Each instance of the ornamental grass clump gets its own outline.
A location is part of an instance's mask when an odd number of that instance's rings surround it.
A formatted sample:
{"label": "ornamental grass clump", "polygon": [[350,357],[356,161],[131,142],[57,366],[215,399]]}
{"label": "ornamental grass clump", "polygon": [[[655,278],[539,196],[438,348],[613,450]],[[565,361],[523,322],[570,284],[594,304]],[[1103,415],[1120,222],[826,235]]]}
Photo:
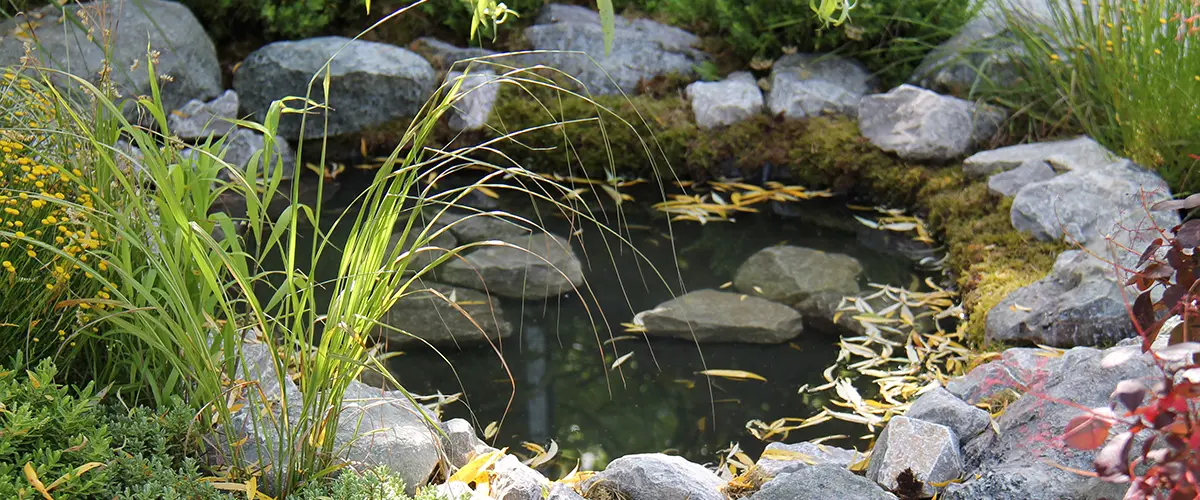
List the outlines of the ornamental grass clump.
{"label": "ornamental grass clump", "polygon": [[1191,192],[1200,188],[1200,173],[1191,172],[1199,163],[1187,155],[1200,149],[1200,5],[1192,0],[1090,0],[1057,0],[1050,2],[1047,23],[1031,22],[1022,11],[1009,13],[1009,19],[1018,43],[1017,54],[1020,83],[993,90],[995,97],[1014,108],[1025,110],[1053,133],[1083,131],[1107,147],[1159,172],[1176,192]]}

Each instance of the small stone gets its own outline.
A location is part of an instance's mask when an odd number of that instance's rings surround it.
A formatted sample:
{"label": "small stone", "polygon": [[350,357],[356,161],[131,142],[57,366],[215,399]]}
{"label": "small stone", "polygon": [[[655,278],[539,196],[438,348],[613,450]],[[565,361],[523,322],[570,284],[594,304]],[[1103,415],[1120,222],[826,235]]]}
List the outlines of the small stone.
{"label": "small stone", "polygon": [[1058,358],[1047,356],[1043,350],[1035,348],[1012,348],[1004,351],[999,359],[977,367],[965,375],[950,380],[945,387],[947,391],[969,404],[973,405],[994,397],[1002,392],[1010,390],[1017,391],[1017,395],[1039,379],[1052,369]]}
{"label": "small stone", "polygon": [[992,175],[988,180],[988,187],[991,192],[1004,196],[1015,196],[1019,190],[1027,185],[1053,178],[1057,173],[1046,163],[1042,161],[1033,161],[1014,169]]}
{"label": "small stone", "polygon": [[917,480],[923,483],[923,491],[926,496],[933,496],[937,489],[928,483],[940,483],[959,478],[963,471],[958,439],[949,427],[896,415],[891,419],[877,440],[866,475],[887,489],[896,490],[898,486],[897,477],[906,470],[911,469]]}
{"label": "small stone", "polygon": [[978,178],[1014,169],[1032,163],[1043,163],[1057,171],[1068,171],[1098,167],[1120,160],[1117,156],[1086,135],[1074,139],[1009,146],[977,153],[964,160],[962,169],[968,176]]}
{"label": "small stone", "polygon": [[725,80],[718,82],[696,82],[686,86],[686,95],[690,99],[693,112],[698,126],[707,129],[736,123],[761,113],[763,108],[763,96],[753,76],[747,72],[736,72],[729,75]]}
{"label": "small stone", "polygon": [[519,238],[526,238],[533,234],[533,230],[525,223],[512,217],[505,217],[488,212],[472,213],[452,212],[448,211],[438,218],[437,222],[448,226],[452,234],[462,243],[472,243],[490,240],[511,241],[520,241]]}
{"label": "small stone", "polygon": [[489,496],[478,494],[468,484],[458,481],[451,481],[446,483],[434,486],[433,490],[443,497],[455,500],[493,500]]}
{"label": "small stone", "polygon": [[453,105],[449,120],[449,125],[453,130],[460,131],[480,130],[485,127],[490,116],[498,95],[500,85],[495,82],[498,78],[494,71],[487,69],[480,69],[476,68],[465,74],[459,71],[452,71],[447,74],[447,88],[454,84],[455,79],[462,79],[459,92],[461,96]]}
{"label": "small stone", "polygon": [[[677,499],[700,500],[727,500],[721,489],[726,484],[716,474],[701,466],[690,462],[680,457],[653,453],[628,455],[611,461],[605,470],[584,482],[582,489],[586,491],[603,491],[616,494],[627,500],[656,500]],[[590,495],[594,498],[609,498]]]}
{"label": "small stone", "polygon": [[792,308],[750,295],[711,290],[698,290],[663,303],[651,310],[637,313],[633,323],[645,326],[648,335],[658,335],[699,342],[779,343],[793,339],[803,331],[802,316]]}
{"label": "small stone", "polygon": [[925,89],[903,84],[887,93],[866,96],[860,102],[858,108],[859,127],[863,135],[879,148],[897,154],[901,159],[917,161],[949,161],[968,155],[974,146],[994,134],[1005,117],[1003,112],[956,98],[940,95]]}
{"label": "small stone", "polygon": [[859,279],[864,271],[861,265],[855,258],[842,254],[830,253],[808,248],[785,245],[778,245],[761,250],[750,257],[738,269],[733,280],[736,290],[754,297],[760,297],[794,307],[808,319],[822,318],[831,324],[834,311],[843,297],[856,295],[860,292]]}
{"label": "small stone", "polygon": [[[354,133],[403,117],[415,115],[432,94],[434,83],[434,69],[422,57],[408,50],[387,44],[329,36],[292,41],[273,42],[260,48],[245,58],[234,77],[234,86],[241,100],[242,107],[260,122],[264,119],[272,102],[285,97],[309,95],[313,74],[323,74],[326,63],[331,57],[329,103],[332,109],[326,116],[311,113],[305,122],[304,138],[310,139]],[[299,138],[301,121],[299,114],[285,114],[279,119],[279,134],[290,139]],[[325,98],[320,77],[311,88],[311,97],[322,102]]]}
{"label": "small stone", "polygon": [[168,127],[172,133],[185,140],[200,139],[212,136],[221,136],[233,129],[234,125],[226,120],[233,120],[237,118],[239,103],[236,92],[232,90],[227,90],[214,100],[207,102],[194,99],[190,101],[179,110],[168,115]]}
{"label": "small stone", "polygon": [[493,490],[493,496],[499,500],[541,500],[545,499],[544,492],[549,492],[550,486],[549,480],[536,471],[520,462],[515,456],[506,455],[493,466],[492,472],[493,476],[490,483]]}
{"label": "small stone", "polygon": [[820,116],[826,114],[839,114],[855,116],[859,102],[872,88],[870,73],[859,63],[842,57],[825,54],[790,54],[783,57],[774,64],[770,79],[770,92],[767,98],[767,107],[772,115],[782,115],[787,118],[800,118]]}
{"label": "small stone", "polygon": [[586,500],[586,499],[570,487],[564,484],[556,483],[551,486],[549,498],[546,500]]}
{"label": "small stone", "polygon": [[973,438],[988,428],[991,419],[987,412],[979,408],[968,404],[942,387],[938,387],[920,396],[905,413],[906,417],[949,427],[960,441],[964,442]]}
{"label": "small stone", "polygon": [[563,238],[545,233],[537,233],[529,236],[512,238],[506,242],[517,247],[501,246],[485,246],[469,252],[465,257],[447,262],[439,268],[438,279],[449,284],[463,286],[505,297],[531,299],[552,297],[571,292],[584,283],[582,264],[571,249],[570,243]]}
{"label": "small stone", "polygon": [[768,478],[773,477],[786,473],[794,472],[817,465],[833,465],[846,468],[864,459],[863,454],[853,450],[848,450],[836,447],[805,442],[793,444],[786,444],[775,442],[767,445],[766,450],[756,464],[755,470],[760,474]]}
{"label": "small stone", "polygon": [[876,484],[866,478],[859,476],[840,466],[827,464],[819,464],[788,473],[780,474],[763,485],[759,490],[749,497],[749,500],[827,500],[833,498],[841,500],[896,500],[895,495],[885,491]]}

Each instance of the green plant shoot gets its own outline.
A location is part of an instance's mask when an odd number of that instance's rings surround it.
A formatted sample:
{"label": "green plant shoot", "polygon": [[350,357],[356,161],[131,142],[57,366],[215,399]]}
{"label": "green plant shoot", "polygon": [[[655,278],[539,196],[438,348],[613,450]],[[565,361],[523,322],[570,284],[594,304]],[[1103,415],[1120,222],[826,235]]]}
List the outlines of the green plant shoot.
{"label": "green plant shoot", "polygon": [[[849,19],[850,11],[856,6],[856,2],[851,2],[848,0],[820,0],[819,4],[814,0],[810,0],[810,7],[821,21],[827,26],[831,24],[835,26],[839,26]],[[840,10],[840,14],[835,18],[835,14]]]}

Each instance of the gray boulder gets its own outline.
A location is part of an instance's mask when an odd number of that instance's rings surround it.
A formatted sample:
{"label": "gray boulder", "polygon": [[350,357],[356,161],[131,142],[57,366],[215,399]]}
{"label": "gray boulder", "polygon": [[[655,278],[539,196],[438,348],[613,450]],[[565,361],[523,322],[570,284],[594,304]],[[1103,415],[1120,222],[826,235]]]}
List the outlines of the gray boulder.
{"label": "gray boulder", "polygon": [[989,311],[986,320],[986,337],[988,341],[1027,342],[1057,346],[1095,345],[1100,343],[1113,342],[1135,334],[1113,264],[1104,262],[1082,250],[1072,250],[1061,253],[1050,274],[1045,278],[1011,293]]}
{"label": "gray boulder", "polygon": [[740,292],[792,306],[808,319],[822,318],[831,321],[835,309],[843,297],[856,295],[861,291],[858,281],[863,271],[861,264],[850,256],[795,246],[781,245],[766,248],[754,254],[739,267],[734,277],[734,286]]}
{"label": "gray boulder", "polygon": [[586,499],[570,487],[560,483],[556,483],[551,486],[549,498],[546,500],[586,500]]}
{"label": "gray boulder", "polygon": [[787,118],[800,118],[832,114],[855,115],[860,101],[873,87],[870,74],[860,63],[839,56],[812,54],[790,54],[783,57],[774,64],[770,78],[770,91],[767,97],[767,107],[772,115],[782,115]]}
{"label": "gray boulder", "polygon": [[978,178],[1015,169],[1032,163],[1045,165],[1057,172],[1063,172],[1104,166],[1120,160],[1116,155],[1089,137],[1080,136],[1073,139],[1016,145],[976,153],[963,161],[963,170],[968,176]]}
{"label": "gray boulder", "polygon": [[[611,461],[606,469],[584,482],[582,490],[592,492],[607,492],[628,500],[654,500],[677,499],[700,500],[726,500],[721,490],[725,483],[715,474],[702,466],[689,462],[681,457],[652,453],[628,455]],[[612,498],[600,496],[590,495],[594,498]]]}
{"label": "gray boulder", "polygon": [[[387,466],[404,480],[410,493],[427,480],[439,462],[439,441],[430,421],[436,426],[436,418],[426,409],[413,406],[400,391],[382,391],[354,381],[347,387],[334,438],[337,448],[345,450],[344,457],[354,470],[365,470],[380,466]],[[232,428],[221,428],[216,431],[218,435],[230,434],[233,441],[247,440],[240,448],[244,460],[268,468],[288,467],[286,454],[278,455],[280,439],[277,427],[282,411],[283,394],[287,395],[288,406],[287,410],[293,421],[298,421],[302,411],[300,390],[288,376],[278,376],[269,346],[261,344],[244,343],[236,378],[254,383],[260,391],[251,391],[245,406],[234,413],[231,420]],[[223,463],[228,454],[227,450],[217,449],[209,451],[214,463]],[[225,444],[227,437],[214,437],[213,442]],[[274,408],[274,413],[262,411],[261,408]]]}
{"label": "gray boulder", "polygon": [[861,133],[879,148],[896,154],[903,159],[917,161],[950,161],[970,154],[973,147],[995,134],[1005,117],[1003,111],[947,96],[943,96],[922,88],[905,84],[884,94],[869,95],[861,99],[858,108],[858,122]]}
{"label": "gray boulder", "polygon": [[471,243],[491,240],[510,241],[515,241],[519,238],[526,238],[533,234],[532,224],[527,224],[523,221],[492,212],[468,213],[448,211],[438,218],[438,222],[447,225],[452,234],[462,243]]}
{"label": "gray boulder", "polygon": [[435,69],[446,70],[455,69],[461,71],[468,64],[465,60],[497,54],[497,52],[477,47],[459,47],[431,37],[420,37],[413,42],[409,48],[426,59]]}
{"label": "gray boulder", "polygon": [[[1157,175],[1134,164],[1127,159],[1114,163],[1071,171],[1048,180],[1025,185],[1016,195],[1011,210],[1011,220],[1014,228],[1031,234],[1038,239],[1045,241],[1063,238],[1070,242],[1088,247],[1104,243],[1105,237],[1121,230],[1118,223],[1128,216],[1141,216],[1144,220],[1149,205],[1172,196],[1167,184]],[[1172,213],[1156,212],[1153,217],[1165,228],[1173,227],[1177,220]]]}
{"label": "gray boulder", "polygon": [[[247,168],[256,153],[264,150],[266,143],[264,135],[254,130],[238,127],[224,136],[224,142],[220,151],[222,159],[230,165],[237,168],[244,176],[247,172]],[[275,137],[272,144],[273,155],[266,159],[271,172],[281,164],[283,168],[282,175],[283,180],[296,179],[298,166],[293,150],[283,137]],[[227,170],[222,170],[218,177],[223,180],[232,180],[232,174]],[[200,154],[191,149],[183,151],[183,155],[192,156]],[[262,162],[255,165],[258,170],[258,175],[262,176]]]}
{"label": "gray boulder", "polygon": [[991,419],[987,412],[977,407],[968,404],[943,388],[939,387],[922,395],[914,402],[905,415],[910,418],[932,423],[940,424],[950,428],[962,442],[970,440],[987,429]]}
{"label": "gray boulder", "polygon": [[1109,405],[1111,394],[1120,380],[1138,379],[1148,383],[1161,376],[1147,355],[1136,356],[1116,366],[1103,368],[1100,361],[1115,349],[1128,349],[1121,347],[1105,350],[1081,347],[1069,350],[1030,379],[1020,398],[1009,404],[998,422],[1000,433],[984,446],[970,448],[978,456],[968,457],[968,461],[980,464],[977,470],[968,471],[966,482],[948,486],[942,498],[958,500],[985,498],[1001,500],[1044,500],[1122,498],[1127,486],[1108,483],[1072,472],[1069,469],[1092,470],[1095,451],[1076,450],[1062,444],[1059,438],[1071,419],[1081,414],[1079,407],[1091,408]]}
{"label": "gray boulder", "polygon": [[446,83],[448,90],[457,80],[461,80],[459,91],[460,98],[453,104],[449,119],[449,125],[453,130],[462,131],[479,130],[485,128],[494,106],[500,89],[500,83],[495,83],[498,78],[495,72],[489,69],[476,68],[464,74],[460,71],[452,71],[447,74]]}
{"label": "gray boulder", "polygon": [[1036,381],[1044,378],[1049,371],[1054,369],[1060,359],[1040,349],[1034,348],[1012,348],[1004,351],[999,359],[977,367],[965,375],[948,381],[945,389],[955,396],[972,405],[994,397],[1007,390],[1023,392]]}
{"label": "gray boulder", "polygon": [[848,450],[836,447],[806,442],[791,444],[775,443],[767,444],[766,450],[755,465],[755,476],[769,478],[819,465],[832,465],[847,469],[852,465],[861,461],[865,458],[863,454],[853,450]]}
{"label": "gray boulder", "polygon": [[218,97],[208,102],[195,99],[189,101],[180,109],[168,115],[168,125],[171,132],[181,138],[187,140],[200,139],[212,136],[221,136],[233,129],[234,125],[227,120],[236,119],[239,106],[239,101],[236,92],[232,90],[227,90]]}
{"label": "gray boulder", "polygon": [[[387,44],[336,37],[319,37],[304,40],[275,42],[262,47],[249,55],[242,63],[234,78],[234,86],[241,100],[242,109],[260,121],[264,119],[271,103],[284,97],[309,95],[319,103],[325,100],[321,76],[317,77],[310,89],[310,82],[332,57],[328,105],[333,108],[328,114],[328,130],[322,114],[308,115],[303,135],[307,139],[353,133],[402,117],[414,115],[431,95],[434,83],[434,72],[429,63],[413,52]],[[280,119],[279,133],[285,138],[300,137],[300,114],[288,114]]]}
{"label": "gray boulder", "polygon": [[[407,334],[387,329],[383,330],[391,346],[398,346],[425,341],[435,345],[458,345],[491,342],[510,336],[513,331],[511,324],[506,320],[501,306],[486,294],[468,289],[435,283],[423,282],[424,289],[412,290],[389,310],[380,321]],[[445,299],[439,297],[429,290],[439,292]],[[453,305],[447,300],[454,300]]]}
{"label": "gray boulder", "polygon": [[536,471],[520,462],[515,456],[506,455],[493,466],[491,484],[494,498],[501,500],[543,500],[550,489],[550,484],[549,480]]}
{"label": "gray boulder", "polygon": [[521,55],[521,65],[543,64],[562,71],[578,79],[592,94],[612,94],[635,91],[639,82],[668,74],[695,75],[693,66],[707,59],[702,52],[693,48],[700,38],[683,30],[644,19],[630,20],[617,16],[611,54],[605,55],[603,36],[597,12],[581,7],[551,4],[544,7],[535,24],[525,29],[524,34],[534,49],[547,52]]}
{"label": "gray boulder", "polygon": [[691,102],[692,109],[698,126],[705,129],[737,123],[762,112],[763,106],[762,92],[753,76],[747,72],[736,72],[729,75],[725,80],[717,82],[696,82],[686,86],[686,94]]}
{"label": "gray boulder", "polygon": [[[27,41],[32,43],[32,53],[42,64],[97,83],[108,48],[114,62],[111,74],[120,94],[126,97],[150,95],[150,77],[147,71],[147,50],[159,52],[156,70],[159,75],[170,75],[170,81],[162,84],[162,99],[165,110],[178,109],[191,99],[206,100],[217,96],[222,90],[220,69],[214,45],[190,10],[181,3],[159,0],[103,0],[86,5],[86,10],[73,1],[64,6],[52,5],[0,22],[0,66],[20,65]],[[106,29],[112,33],[108,40],[99,39]],[[137,69],[129,69],[136,60]],[[26,35],[13,34],[19,30]]]}
{"label": "gray boulder", "polygon": [[1013,169],[995,174],[989,177],[987,185],[990,191],[1002,196],[1014,196],[1024,187],[1030,184],[1051,179],[1058,173],[1046,163],[1038,161],[1025,164]]}
{"label": "gray boulder", "polygon": [[700,342],[784,343],[798,336],[803,331],[802,316],[790,307],[749,295],[706,289],[692,292],[660,304],[656,308],[638,313],[634,318],[634,323],[645,326],[648,335],[665,336]]}
{"label": "gray boulder", "polygon": [[456,468],[461,468],[479,455],[491,452],[496,450],[478,438],[474,429],[470,423],[460,418],[455,418],[442,423],[442,428],[445,434],[441,438],[443,450],[445,451],[447,463]]}
{"label": "gray boulder", "polygon": [[906,470],[911,469],[916,479],[924,483],[923,491],[926,496],[932,496],[938,490],[928,483],[938,483],[956,479],[962,474],[963,468],[958,439],[951,429],[945,426],[900,416],[892,417],[876,442],[866,474],[871,479],[890,490],[898,489],[897,477]]}
{"label": "gray boulder", "polygon": [[749,500],[826,500],[832,498],[848,500],[895,500],[896,496],[882,489],[870,480],[855,474],[842,466],[823,464],[804,468],[795,472],[781,474],[763,485],[759,490],[749,497]]}
{"label": "gray boulder", "polygon": [[485,246],[469,252],[462,258],[453,259],[440,266],[438,274],[439,280],[451,284],[472,288],[505,297],[534,299],[552,297],[572,292],[584,282],[582,264],[571,249],[569,242],[563,238],[545,233],[537,233],[529,236],[508,238],[505,242],[514,246]]}
{"label": "gray boulder", "polygon": [[[439,221],[432,221],[432,227],[427,227],[421,222],[414,222],[414,226],[408,230],[407,237],[404,232],[406,221],[397,221],[386,251],[390,255],[397,245],[403,245],[401,252],[411,253],[411,258],[406,268],[406,272],[418,272],[433,264],[440,258],[458,247],[458,239]],[[437,268],[432,268],[427,276],[436,276]],[[418,238],[428,239],[423,243],[418,245]]]}

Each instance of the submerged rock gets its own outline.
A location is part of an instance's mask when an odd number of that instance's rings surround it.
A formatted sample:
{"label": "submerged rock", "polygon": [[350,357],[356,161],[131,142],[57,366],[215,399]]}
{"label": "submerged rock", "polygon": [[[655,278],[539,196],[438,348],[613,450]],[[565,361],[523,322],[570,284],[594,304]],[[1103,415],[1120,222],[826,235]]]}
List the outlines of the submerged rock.
{"label": "submerged rock", "polygon": [[[1092,470],[1095,451],[1077,450],[1064,445],[1060,439],[1069,421],[1082,413],[1080,409],[1109,406],[1112,393],[1120,380],[1138,379],[1148,383],[1161,377],[1148,355],[1137,355],[1117,366],[1106,368],[1101,366],[1101,360],[1115,349],[1138,349],[1123,346],[1105,350],[1083,347],[1071,349],[1061,356],[1044,363],[1041,369],[1031,371],[1018,399],[1009,404],[998,422],[1000,433],[983,446],[968,449],[977,456],[968,457],[968,462],[980,464],[976,470],[967,470],[965,482],[948,486],[942,498],[961,500],[984,498],[1002,500],[1043,500],[1121,498],[1127,486],[1108,483],[1073,472],[1069,469]],[[968,377],[983,369],[987,374],[999,372],[991,367],[1001,362],[993,362],[974,369]]]}
{"label": "submerged rock", "polygon": [[534,25],[525,29],[524,34],[534,49],[552,52],[527,54],[520,56],[521,65],[543,64],[562,71],[576,78],[593,94],[633,93],[640,81],[647,81],[657,76],[673,74],[695,75],[694,66],[707,59],[706,54],[692,47],[700,40],[696,36],[683,30],[644,19],[629,20],[619,16],[615,19],[615,31],[610,53],[605,55],[604,38],[597,13],[587,8],[557,4],[548,4],[543,8]]}
{"label": "submerged rock", "polygon": [[676,499],[703,500],[726,500],[721,488],[726,484],[715,474],[702,466],[689,462],[681,457],[652,453],[628,455],[611,461],[606,469],[585,482],[582,489],[586,491],[603,490],[617,494],[628,500],[653,500]]}
{"label": "submerged rock", "polygon": [[903,84],[887,93],[867,96],[860,101],[858,108],[859,127],[863,135],[879,148],[897,154],[901,159],[917,161],[948,161],[968,155],[974,146],[993,135],[1005,117],[1003,112],[956,98],[940,95],[925,89]]}
{"label": "submerged rock", "polygon": [[896,490],[899,485],[897,478],[907,470],[911,470],[916,480],[922,482],[924,496],[932,496],[938,490],[928,483],[940,483],[959,478],[964,469],[959,449],[959,441],[951,429],[945,426],[900,416],[892,417],[876,442],[866,476],[890,490]]}
{"label": "submerged rock", "polygon": [[977,407],[968,404],[942,387],[937,387],[919,397],[905,413],[906,417],[932,423],[941,424],[951,429],[962,443],[969,440],[986,430],[991,420],[987,412]]}
{"label": "submerged rock", "polygon": [[767,106],[772,115],[782,115],[787,118],[802,118],[833,114],[856,115],[859,102],[872,88],[870,73],[860,63],[842,57],[825,54],[790,54],[783,57],[774,64],[770,79],[770,91],[767,98]]}
{"label": "submerged rock", "polygon": [[[305,123],[304,137],[309,139],[353,133],[402,117],[414,115],[430,96],[434,85],[434,72],[429,63],[413,52],[387,44],[331,36],[292,41],[275,42],[264,46],[249,55],[242,63],[234,78],[234,85],[242,102],[242,108],[260,121],[264,119],[271,102],[285,97],[310,95],[310,81],[332,57],[330,81],[328,124],[320,115],[310,115]],[[279,133],[284,137],[295,138],[301,135],[300,115],[290,114],[280,118]],[[311,88],[311,98],[320,102],[325,100],[320,77]]]}
{"label": "submerged rock", "polygon": [[[82,6],[70,1],[65,6],[51,5],[0,22],[0,66],[19,66],[26,53],[24,47],[27,40],[32,41],[32,54],[45,66],[70,73],[95,83],[104,65],[106,50],[110,50],[114,68],[111,74],[119,92],[127,97],[151,94],[149,73],[146,69],[147,50],[158,51],[156,71],[160,75],[169,75],[172,81],[160,83],[164,110],[177,110],[191,99],[208,100],[222,92],[220,68],[214,45],[192,12],[180,2],[157,0],[102,0]],[[99,39],[106,30],[112,34],[106,40]],[[15,36],[17,30],[30,36]],[[136,60],[139,68],[129,70]]]}
{"label": "submerged rock", "polygon": [[857,295],[861,290],[858,282],[863,270],[861,264],[851,256],[795,246],[782,245],[766,248],[754,254],[739,267],[734,278],[734,285],[738,291],[756,297],[760,297],[794,307],[808,319],[822,318],[832,322],[833,313],[842,297]]}
{"label": "submerged rock", "polygon": [[729,75],[725,80],[717,82],[696,82],[686,86],[686,94],[689,99],[698,127],[706,129],[736,123],[761,113],[763,108],[763,99],[762,92],[753,76],[747,72],[736,72]]}
{"label": "submerged rock", "polygon": [[443,264],[439,269],[438,276],[440,280],[450,284],[468,287],[505,297],[533,299],[552,297],[572,292],[584,282],[582,264],[571,249],[569,242],[563,238],[545,233],[537,233],[527,236],[517,236],[505,240],[510,246],[484,246]]}
{"label": "submerged rock", "polygon": [[[500,305],[486,294],[468,289],[435,283],[426,282],[422,285],[427,289],[438,292],[442,297],[428,291],[413,289],[406,297],[399,300],[381,319],[382,323],[401,330],[382,329],[389,343],[394,346],[401,346],[422,340],[437,345],[453,344],[458,345],[494,341],[510,336],[514,330],[506,318]],[[452,305],[449,300],[456,301]]]}
{"label": "submerged rock", "polygon": [[239,102],[236,92],[232,90],[227,90],[216,98],[207,102],[195,99],[187,102],[182,108],[168,116],[168,125],[170,132],[186,140],[206,138],[212,136],[223,136],[235,127],[229,121],[237,118]]}
{"label": "submerged rock", "polygon": [[824,500],[835,498],[842,500],[895,500],[896,496],[884,490],[872,481],[853,473],[841,466],[824,464],[819,464],[791,472],[781,474],[763,485],[759,490],[749,497],[749,500]]}
{"label": "submerged rock", "polygon": [[792,308],[760,298],[748,295],[711,290],[698,290],[663,303],[651,310],[638,313],[633,322],[645,326],[648,335],[659,335],[700,342],[780,343],[793,339],[803,331],[802,316]]}

